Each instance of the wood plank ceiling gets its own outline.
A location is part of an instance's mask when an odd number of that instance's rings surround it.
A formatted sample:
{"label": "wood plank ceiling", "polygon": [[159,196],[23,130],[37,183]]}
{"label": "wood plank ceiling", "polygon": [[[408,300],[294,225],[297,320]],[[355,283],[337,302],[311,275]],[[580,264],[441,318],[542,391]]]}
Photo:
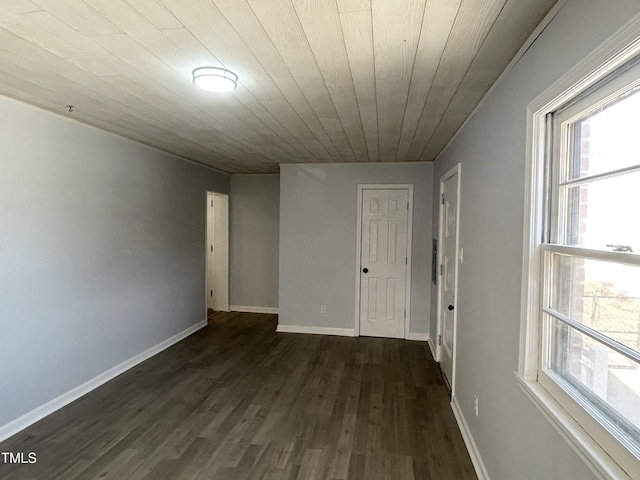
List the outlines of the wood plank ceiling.
{"label": "wood plank ceiling", "polygon": [[[557,0],[0,0],[0,93],[231,173],[277,173],[279,163],[312,162],[432,161],[441,151]],[[206,65],[227,67],[239,75],[239,87],[229,94],[207,93],[192,85],[191,70]]]}

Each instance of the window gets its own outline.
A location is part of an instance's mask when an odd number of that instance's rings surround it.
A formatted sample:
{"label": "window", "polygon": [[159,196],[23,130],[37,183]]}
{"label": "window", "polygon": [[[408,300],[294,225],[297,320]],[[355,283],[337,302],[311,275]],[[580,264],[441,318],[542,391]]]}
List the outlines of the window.
{"label": "window", "polygon": [[609,92],[621,83],[620,79],[609,85],[602,86],[568,108],[550,114],[552,149],[546,163],[548,168],[547,241],[543,242],[542,309],[541,333],[542,351],[538,380],[553,395],[563,400],[556,390],[569,395],[576,405],[569,408],[583,408],[634,455],[640,459],[640,256],[634,253],[640,250],[640,90],[627,84],[622,91]]}
{"label": "window", "polygon": [[640,478],[640,61],[626,58],[624,64],[619,57],[617,65],[609,64],[589,75],[569,89],[561,92],[551,90],[537,100],[543,107],[530,113],[532,149],[528,210],[531,220],[525,232],[525,252],[523,292],[523,331],[519,377],[525,391],[561,431],[588,460],[589,465],[604,478]]}

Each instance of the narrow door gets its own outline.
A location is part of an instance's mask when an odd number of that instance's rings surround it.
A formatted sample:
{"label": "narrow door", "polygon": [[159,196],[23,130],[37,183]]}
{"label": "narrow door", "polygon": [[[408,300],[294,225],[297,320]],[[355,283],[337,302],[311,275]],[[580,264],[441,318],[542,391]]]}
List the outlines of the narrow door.
{"label": "narrow door", "polygon": [[405,189],[362,189],[361,209],[360,308],[360,335],[382,337],[405,338],[405,321],[406,289],[408,258],[409,191]]}
{"label": "narrow door", "polygon": [[206,298],[207,309],[214,309],[214,274],[215,270],[214,235],[215,209],[214,211],[214,193],[207,193],[207,220],[206,235],[207,239],[206,262],[206,283],[207,287]]}
{"label": "narrow door", "polygon": [[219,311],[229,311],[229,291],[228,244],[229,240],[228,213],[228,195],[207,192],[207,265],[206,269],[207,297],[207,308]]}
{"label": "narrow door", "polygon": [[441,185],[442,198],[441,207],[441,261],[440,302],[441,336],[442,346],[440,360],[441,368],[450,386],[452,386],[455,337],[456,309],[457,244],[458,212],[458,174],[456,173],[444,180]]}

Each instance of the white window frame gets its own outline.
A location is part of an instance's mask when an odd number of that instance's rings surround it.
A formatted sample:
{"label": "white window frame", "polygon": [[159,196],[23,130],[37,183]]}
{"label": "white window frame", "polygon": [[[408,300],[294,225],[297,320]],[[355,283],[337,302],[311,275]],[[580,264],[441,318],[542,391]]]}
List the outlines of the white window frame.
{"label": "white window frame", "polygon": [[[527,156],[525,192],[523,269],[521,317],[520,357],[516,376],[522,389],[595,474],[601,479],[632,480],[639,478],[626,473],[636,471],[640,466],[638,460],[588,413],[560,388],[554,389],[541,379],[539,374],[542,368],[541,344],[543,279],[542,263],[544,254],[543,239],[546,233],[545,218],[545,165],[548,155],[547,126],[547,116],[569,102],[640,54],[640,16],[637,17],[527,106]],[[611,87],[607,83],[603,88]],[[594,252],[598,255],[607,253]]]}

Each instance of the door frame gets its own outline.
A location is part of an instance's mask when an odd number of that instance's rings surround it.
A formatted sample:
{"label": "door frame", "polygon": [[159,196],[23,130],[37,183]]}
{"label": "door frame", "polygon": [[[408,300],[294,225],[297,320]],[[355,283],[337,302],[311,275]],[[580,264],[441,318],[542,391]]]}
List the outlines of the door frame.
{"label": "door frame", "polygon": [[410,310],[411,298],[411,277],[412,255],[413,201],[413,184],[358,184],[357,193],[357,217],[356,226],[357,230],[356,253],[356,272],[355,295],[355,315],[354,336],[360,336],[360,300],[361,278],[360,273],[362,268],[361,255],[361,249],[362,233],[361,229],[362,215],[362,201],[363,191],[368,189],[381,190],[407,190],[409,206],[408,211],[407,238],[407,262],[405,292],[405,306],[406,314],[404,330],[404,339],[407,339],[410,333],[410,326],[411,314]]}
{"label": "door frame", "polygon": [[[229,195],[224,193],[210,191],[206,191],[205,242],[205,312],[209,307],[210,290],[222,290],[222,306],[219,305],[218,311],[230,311],[229,306],[230,301],[229,294],[229,203]],[[220,200],[227,204],[223,215],[222,228],[215,229],[215,223],[216,214],[220,214]],[[223,254],[211,256],[211,245],[221,242],[223,243]],[[221,275],[217,279],[219,283],[215,287],[216,280],[210,280],[210,267],[221,271]],[[226,256],[224,253],[226,249]]]}
{"label": "door frame", "polygon": [[[457,347],[458,283],[460,252],[459,243],[461,183],[461,163],[457,164],[440,177],[438,202],[439,208],[438,233],[438,269],[442,268],[443,262],[443,230],[444,214],[443,204],[441,200],[444,193],[444,183],[456,174],[457,176],[456,221],[455,258],[455,274],[454,295],[456,302],[454,313],[452,370],[451,379],[449,379],[452,398],[455,392],[456,364]],[[437,326],[436,361],[440,362],[442,357],[443,347],[441,339],[443,334],[442,295],[442,276],[439,272],[437,286]]]}

